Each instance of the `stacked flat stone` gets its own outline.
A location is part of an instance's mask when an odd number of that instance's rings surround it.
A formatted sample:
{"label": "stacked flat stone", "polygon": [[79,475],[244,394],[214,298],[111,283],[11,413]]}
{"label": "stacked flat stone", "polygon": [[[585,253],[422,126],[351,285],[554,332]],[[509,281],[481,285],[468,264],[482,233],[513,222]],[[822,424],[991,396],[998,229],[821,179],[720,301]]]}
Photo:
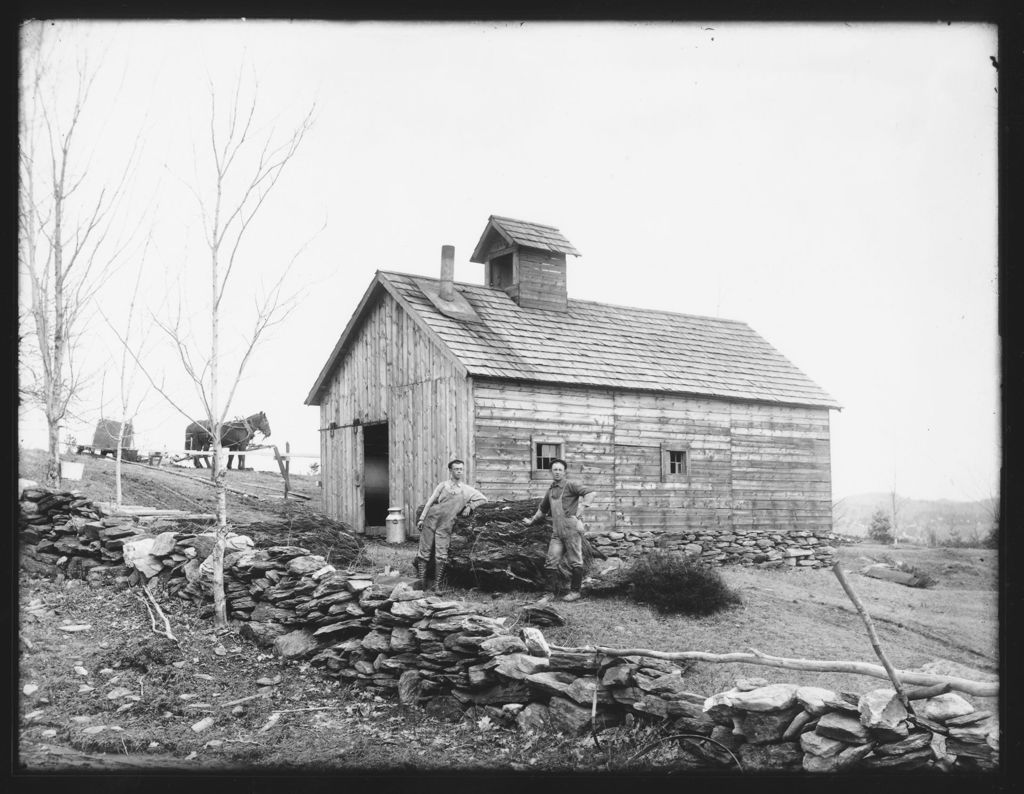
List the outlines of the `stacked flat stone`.
{"label": "stacked flat stone", "polygon": [[73,578],[85,578],[96,586],[113,576],[126,575],[130,572],[121,563],[121,545],[124,538],[143,531],[125,520],[104,517],[94,503],[78,491],[65,491],[45,488],[27,482],[20,490],[19,538],[21,547],[22,566],[34,572],[45,574],[60,571]]}
{"label": "stacked flat stone", "polygon": [[[212,531],[194,517],[184,520],[154,516],[113,516],[78,492],[47,489],[25,480],[21,482],[19,532],[23,566],[35,572],[51,575],[59,571],[72,578],[84,578],[96,586],[108,581],[160,577],[173,595],[181,591],[184,597],[200,601],[209,597],[209,587],[202,587],[200,567],[213,550],[216,539]],[[249,599],[247,584],[250,577],[242,551],[253,551],[253,542],[245,535],[229,532],[225,559],[227,568],[241,561],[237,575],[227,579],[229,602],[234,600],[236,617],[246,618],[256,604]],[[278,559],[286,566],[290,558],[309,555],[308,550],[297,547],[270,547],[254,557],[257,568],[268,560],[271,568]],[[329,525],[335,536],[334,556],[348,563],[358,552],[360,543],[337,526]]]}
{"label": "stacked flat stone", "polygon": [[[361,591],[358,602],[366,622],[336,621],[315,630],[310,639],[327,645],[313,657],[313,663],[335,678],[390,690],[402,690],[407,701],[472,687],[470,669],[478,661],[480,644],[497,632],[503,631],[504,621],[480,615],[481,606],[446,599],[414,590],[405,581],[394,585],[373,584]],[[278,643],[279,653],[284,641]]]}
{"label": "stacked flat stone", "polygon": [[197,532],[170,529],[179,522],[156,517],[138,516],[110,516],[100,507],[77,491],[63,491],[28,485],[21,489],[19,538],[21,542],[22,565],[40,573],[60,572],[71,578],[86,579],[90,585],[99,586],[112,580],[124,582],[137,570],[136,578],[161,575],[166,580],[178,572],[194,553],[189,551]]}
{"label": "stacked flat stone", "polygon": [[717,723],[709,736],[730,749],[748,769],[800,769],[814,773],[850,770],[991,769],[998,765],[998,722],[990,712],[978,711],[959,694],[948,693],[911,703],[916,720],[910,716],[892,688],[881,688],[856,696],[816,687],[805,687],[794,684],[763,684],[761,679],[737,683],[734,689],[708,697],[703,710]]}
{"label": "stacked flat stone", "polygon": [[773,530],[749,529],[735,529],[724,533],[705,531],[682,531],[668,530],[656,532],[620,527],[614,530],[592,530],[587,532],[587,538],[605,557],[625,560],[654,549],[680,552],[700,559],[708,565],[729,565],[734,564],[764,567],[792,566],[811,567],[827,567],[834,564],[839,543],[834,533],[826,530],[800,530],[784,533]]}

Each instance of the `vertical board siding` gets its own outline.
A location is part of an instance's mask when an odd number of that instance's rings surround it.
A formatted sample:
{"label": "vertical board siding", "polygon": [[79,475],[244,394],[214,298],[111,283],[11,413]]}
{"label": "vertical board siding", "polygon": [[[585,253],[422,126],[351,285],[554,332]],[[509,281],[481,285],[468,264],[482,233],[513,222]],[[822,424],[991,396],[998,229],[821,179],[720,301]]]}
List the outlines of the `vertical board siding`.
{"label": "vertical board siding", "polygon": [[389,422],[389,495],[392,505],[402,506],[410,530],[416,507],[424,502],[437,481],[444,477],[447,461],[454,456],[465,458],[470,469],[469,380],[436,344],[432,342],[390,295],[382,292],[380,300],[366,315],[331,378],[321,409],[321,427],[329,427],[331,420],[345,427],[321,433],[321,451],[323,463],[323,509],[329,517],[363,529],[362,466],[361,431],[353,423]]}

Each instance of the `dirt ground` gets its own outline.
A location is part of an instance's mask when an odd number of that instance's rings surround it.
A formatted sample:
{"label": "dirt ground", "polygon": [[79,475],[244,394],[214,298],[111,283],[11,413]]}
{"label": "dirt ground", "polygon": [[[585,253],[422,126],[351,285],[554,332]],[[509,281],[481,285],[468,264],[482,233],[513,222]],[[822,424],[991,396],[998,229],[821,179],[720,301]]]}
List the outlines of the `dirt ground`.
{"label": "dirt ground", "polygon": [[[629,760],[654,734],[642,727],[611,729],[597,747],[591,737],[542,736],[504,729],[479,710],[465,715],[441,704],[431,711],[405,708],[388,698],[338,685],[304,663],[283,663],[240,635],[238,623],[218,634],[192,603],[162,597],[177,642],[156,634],[138,588],[91,587],[78,580],[56,580],[22,574],[19,582],[17,771],[22,775],[79,773],[156,774],[190,772],[258,775],[273,770],[340,772],[586,772],[650,770],[654,756],[644,757],[645,767]],[[744,597],[741,608],[699,620],[659,615],[624,598],[586,599],[565,609],[568,625],[544,632],[551,643],[722,652],[755,648],[771,655],[875,661],[859,618],[828,569],[781,571],[729,568],[722,575]],[[849,571],[893,557],[933,574],[937,583],[927,591],[860,576],[854,582],[896,667],[907,669],[938,658],[971,672],[966,677],[993,678],[998,667],[996,555],[988,550],[899,548],[858,544],[840,549]],[[282,500],[279,475],[233,471],[228,483],[260,497],[229,494],[229,519],[234,523],[296,520],[316,516],[318,489],[314,478],[293,477],[293,488],[313,498]],[[191,510],[212,511],[212,488],[188,477],[197,473],[129,465],[124,472],[125,503]],[[737,676],[762,676],[775,681],[794,680],[794,674],[759,665],[695,665],[691,690],[708,694],[728,688]],[[85,457],[85,479],[64,484],[100,502],[113,496],[113,461]],[[369,543],[366,557],[378,566],[408,567],[414,546]],[[885,684],[872,678],[819,675],[798,677],[800,682],[862,692]],[[509,615],[528,597],[455,592],[453,598],[489,599],[491,615]],[[21,476],[39,478],[43,456],[30,452],[21,455]],[[995,708],[999,703],[972,699],[979,708]]]}
{"label": "dirt ground", "polygon": [[[304,475],[289,475],[291,499],[284,499],[284,483],[280,473],[231,469],[227,476],[228,487],[247,492],[242,494],[229,491],[227,496],[229,521],[241,524],[278,517],[286,518],[319,511],[320,490],[315,477]],[[151,507],[211,513],[215,510],[215,493],[209,481],[210,470],[179,464],[154,465],[123,463],[122,482],[123,503]],[[84,454],[64,456],[68,460],[84,464],[83,478],[79,481],[65,480],[62,486],[70,490],[81,490],[95,501],[113,501],[115,493],[115,463],[112,458]],[[41,457],[36,451],[28,450],[22,454],[22,476],[38,480],[42,475]]]}

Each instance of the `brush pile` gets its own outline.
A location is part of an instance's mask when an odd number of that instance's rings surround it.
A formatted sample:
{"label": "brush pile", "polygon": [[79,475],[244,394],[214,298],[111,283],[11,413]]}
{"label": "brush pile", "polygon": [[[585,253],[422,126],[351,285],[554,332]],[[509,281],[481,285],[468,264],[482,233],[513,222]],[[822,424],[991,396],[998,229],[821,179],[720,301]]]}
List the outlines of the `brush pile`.
{"label": "brush pile", "polygon": [[339,562],[347,564],[357,557],[363,546],[362,540],[347,523],[331,520],[325,516],[300,515],[286,520],[255,522],[235,525],[238,531],[252,538],[257,546],[277,546],[284,545],[301,546],[313,554],[321,555],[329,562]]}
{"label": "brush pile", "polygon": [[[552,530],[549,518],[528,526],[522,523],[536,512],[539,499],[533,499],[484,503],[468,517],[460,517],[455,520],[449,554],[448,580],[453,586],[475,587],[492,592],[504,592],[518,590],[542,590],[545,582],[544,564]],[[586,570],[595,559],[605,558],[585,537],[583,543],[583,562]],[[568,576],[568,566],[564,556],[560,568]],[[420,514],[422,507],[415,514]]]}

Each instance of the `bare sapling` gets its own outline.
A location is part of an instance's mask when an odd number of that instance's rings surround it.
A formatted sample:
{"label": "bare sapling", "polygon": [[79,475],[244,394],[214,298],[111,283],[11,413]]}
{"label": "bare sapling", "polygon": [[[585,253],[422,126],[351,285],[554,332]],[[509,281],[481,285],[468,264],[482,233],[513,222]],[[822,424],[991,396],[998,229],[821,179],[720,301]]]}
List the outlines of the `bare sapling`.
{"label": "bare sapling", "polygon": [[[289,162],[293,159],[312,122],[312,108],[291,133],[276,143],[272,132],[260,137],[254,128],[259,86],[255,86],[250,101],[243,101],[241,72],[224,116],[218,113],[218,95],[211,83],[207,159],[196,152],[194,163],[209,162],[209,169],[197,174],[195,184],[189,185],[202,225],[209,277],[208,287],[209,303],[203,310],[208,322],[209,339],[206,346],[188,331],[180,297],[173,317],[152,318],[176,353],[180,364],[200,403],[202,417],[211,437],[211,481],[214,486],[217,540],[212,556],[215,623],[219,628],[228,625],[223,583],[223,560],[228,531],[226,452],[221,438],[237,389],[257,347],[269,330],[283,321],[297,305],[298,293],[285,294],[292,266],[308,241],[298,248],[270,288],[254,296],[254,319],[236,349],[242,351],[235,367],[228,369],[222,338],[226,296],[242,290],[231,277],[253,259],[243,254],[243,243],[252,224]],[[157,385],[152,373],[142,364],[141,370],[160,394],[191,423],[197,418],[161,385]]]}
{"label": "bare sapling", "polygon": [[136,417],[149,393],[148,388],[135,398],[135,383],[139,368],[138,361],[142,359],[142,354],[148,338],[148,331],[142,333],[140,338],[135,322],[137,301],[148,245],[148,239],[136,276],[134,287],[128,306],[123,334],[117,330],[101,308],[100,313],[109,327],[113,330],[120,344],[119,381],[119,419],[115,455],[115,507],[120,508],[123,503],[122,466],[123,452],[129,430],[134,428]]}

